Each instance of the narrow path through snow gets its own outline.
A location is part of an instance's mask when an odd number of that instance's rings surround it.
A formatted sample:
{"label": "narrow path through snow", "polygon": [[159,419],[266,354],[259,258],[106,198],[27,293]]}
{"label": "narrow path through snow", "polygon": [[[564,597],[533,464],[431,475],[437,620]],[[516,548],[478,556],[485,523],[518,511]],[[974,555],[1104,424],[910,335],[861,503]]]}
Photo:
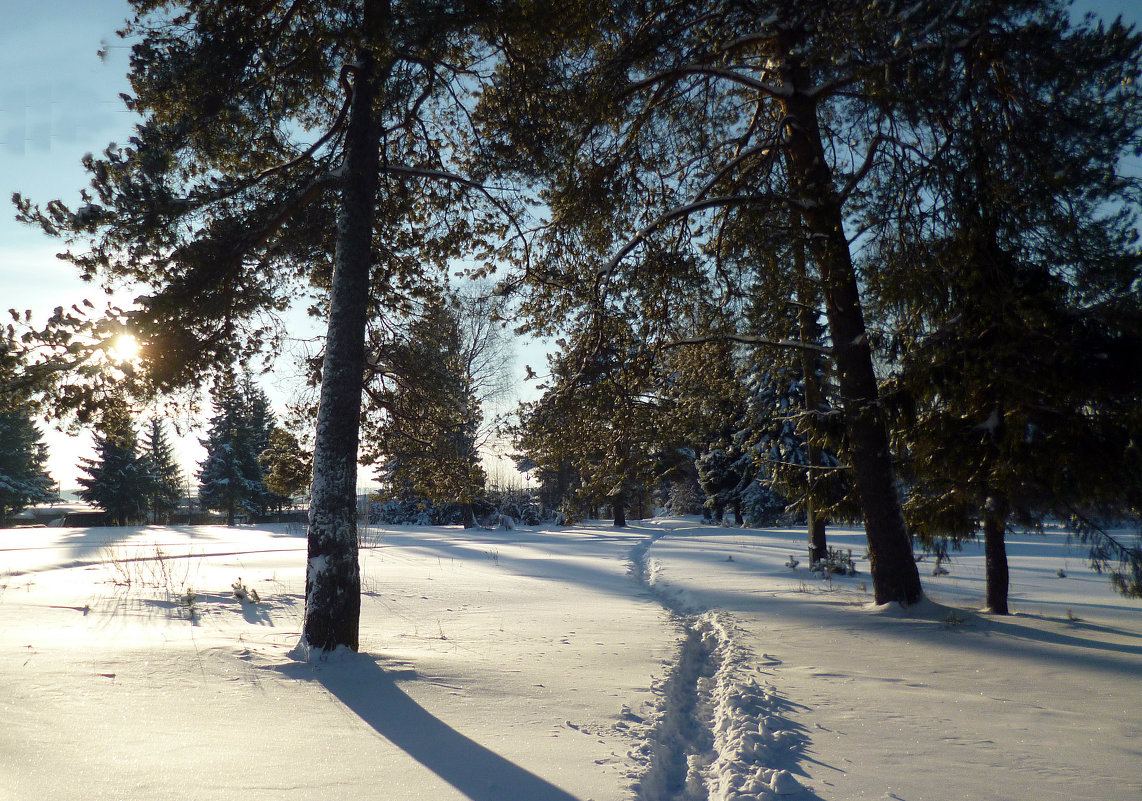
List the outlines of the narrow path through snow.
{"label": "narrow path through snow", "polygon": [[650,556],[653,545],[670,532],[664,528],[652,533],[630,550],[630,575],[647,589],[673,617],[680,632],[680,651],[668,675],[658,687],[660,710],[643,752],[648,766],[635,788],[639,801],[760,801],[778,796],[817,798],[790,773],[808,739],[780,714],[784,705],[773,687],[758,680],[754,658],[734,637],[735,625],[728,612],[701,609],[692,598],[665,582],[661,565]]}

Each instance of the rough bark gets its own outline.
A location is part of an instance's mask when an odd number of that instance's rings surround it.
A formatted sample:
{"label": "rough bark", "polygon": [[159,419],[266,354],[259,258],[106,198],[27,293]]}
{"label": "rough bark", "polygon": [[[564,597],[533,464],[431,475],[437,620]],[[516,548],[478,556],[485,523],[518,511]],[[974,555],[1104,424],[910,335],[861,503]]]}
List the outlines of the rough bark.
{"label": "rough bark", "polygon": [[815,566],[826,557],[828,550],[826,532],[828,520],[813,508],[813,502],[811,496],[806,503],[809,567]]}
{"label": "rough bark", "polygon": [[612,507],[613,513],[613,523],[614,527],[625,527],[627,524],[626,517],[625,502],[621,499],[616,499],[613,503]]}
{"label": "rough bark", "polygon": [[[328,651],[343,645],[357,651],[359,640],[360,592],[356,507],[356,481],[361,398],[365,359],[364,347],[372,254],[372,237],[378,186],[379,160],[374,106],[378,69],[374,53],[366,45],[359,54],[346,133],[336,248],[314,452],[312,497],[309,520],[305,618],[302,638],[310,648]],[[365,0],[364,42],[377,43],[387,19],[387,3]]]}
{"label": "rough bark", "polygon": [[795,56],[797,41],[791,37],[778,45],[778,52],[785,54],[782,69],[785,86],[793,90],[780,101],[788,123],[788,164],[794,197],[798,200],[810,250],[820,274],[849,443],[848,452],[865,519],[875,603],[898,602],[908,606],[922,598],[922,590],[896,488],[884,414],[875,377],[854,266],[844,230],[841,204],[825,154],[817,117],[817,104],[807,72]]}
{"label": "rough bark", "polygon": [[984,518],[986,595],[986,608],[993,614],[1008,615],[1009,572],[1005,544],[1006,523],[1009,511],[1009,505],[1005,498],[992,494],[985,503]]}

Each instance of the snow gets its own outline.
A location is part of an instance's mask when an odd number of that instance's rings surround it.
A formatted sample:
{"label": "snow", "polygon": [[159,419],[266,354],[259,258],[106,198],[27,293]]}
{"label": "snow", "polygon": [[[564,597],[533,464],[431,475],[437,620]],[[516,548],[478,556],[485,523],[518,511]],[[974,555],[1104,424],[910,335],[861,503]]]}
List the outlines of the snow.
{"label": "snow", "polygon": [[[404,526],[371,533],[360,553],[363,592],[361,649],[320,658],[298,652],[307,549],[303,526],[0,529],[0,799],[314,798],[540,801],[851,799],[1102,799],[1142,797],[1142,728],[1136,713],[1142,662],[1142,604],[1117,597],[1061,534],[1009,536],[1013,616],[983,615],[983,559],[974,546],[943,563],[950,574],[930,578],[931,557],[920,565],[929,599],[911,609],[873,606],[861,531],[829,529],[830,545],[853,551],[859,574],[826,580],[804,569],[803,531],[706,527],[693,519],[663,518],[616,530],[605,524],[489,531]],[[259,596],[257,604],[234,598],[238,580]]]}

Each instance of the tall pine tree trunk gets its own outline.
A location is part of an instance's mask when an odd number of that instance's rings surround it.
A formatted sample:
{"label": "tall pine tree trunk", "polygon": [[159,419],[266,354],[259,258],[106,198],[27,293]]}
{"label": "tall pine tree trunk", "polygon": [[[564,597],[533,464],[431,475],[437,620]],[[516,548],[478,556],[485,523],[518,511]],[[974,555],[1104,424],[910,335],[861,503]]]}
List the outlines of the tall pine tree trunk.
{"label": "tall pine tree trunk", "polygon": [[378,88],[378,65],[370,46],[379,43],[389,15],[387,2],[364,0],[363,43],[357,62],[345,142],[340,204],[337,221],[337,239],[314,452],[312,495],[308,533],[308,555],[303,640],[309,647],[328,651],[343,645],[357,651],[359,643],[360,594],[356,507],[356,484],[361,396],[365,359],[364,344],[372,258],[372,240],[379,171],[378,134],[373,107]]}
{"label": "tall pine tree trunk", "polygon": [[820,274],[849,443],[848,449],[864,514],[875,603],[913,604],[922,597],[922,590],[896,488],[885,419],[879,396],[853,263],[843,225],[841,205],[826,158],[817,117],[817,100],[811,91],[810,75],[796,56],[797,37],[787,36],[777,42],[785,86],[792,91],[779,100],[787,121],[789,173],[792,193],[798,202],[812,254]]}
{"label": "tall pine tree trunk", "polygon": [[1009,588],[1009,571],[1005,545],[1006,522],[1010,509],[1007,499],[997,494],[993,494],[985,501],[984,520],[986,595],[986,607],[992,614],[1003,615],[1009,614],[1008,600]]}
{"label": "tall pine tree trunk", "polygon": [[614,499],[612,504],[613,518],[613,523],[614,527],[625,527],[627,524],[626,518],[625,499],[621,497]]}

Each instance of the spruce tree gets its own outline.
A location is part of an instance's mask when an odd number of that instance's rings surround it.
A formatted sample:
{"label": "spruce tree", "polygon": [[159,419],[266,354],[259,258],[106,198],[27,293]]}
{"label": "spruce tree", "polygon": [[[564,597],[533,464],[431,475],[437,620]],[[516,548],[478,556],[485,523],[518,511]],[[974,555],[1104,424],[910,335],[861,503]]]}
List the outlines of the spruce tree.
{"label": "spruce tree", "polygon": [[164,423],[160,418],[152,417],[145,428],[141,450],[148,472],[148,505],[153,523],[157,524],[168,518],[178,508],[183,490],[183,477],[182,472],[175,459],[173,447],[168,440]]}
{"label": "spruce tree", "polygon": [[212,405],[214,413],[209,422],[207,436],[200,441],[207,452],[198,475],[200,501],[204,508],[222,511],[226,514],[226,525],[233,526],[239,513],[251,515],[263,509],[268,494],[255,443],[257,433],[250,417],[246,395],[232,377],[219,383],[213,394]]}
{"label": "spruce tree", "polygon": [[46,469],[47,449],[33,420],[26,410],[0,411],[0,527],[6,526],[9,515],[19,512],[30,505],[47,501],[54,497],[54,484]]}
{"label": "spruce tree", "polygon": [[121,526],[146,519],[147,500],[150,489],[150,469],[145,458],[139,451],[136,432],[129,413],[123,405],[106,410],[94,433],[96,455],[93,459],[81,458],[80,469],[88,475],[77,479],[82,488],[79,494],[83,500],[104,510],[114,524]]}
{"label": "spruce tree", "polygon": [[0,526],[5,526],[9,515],[20,511],[30,505],[50,500],[53,496],[53,482],[46,471],[47,451],[32,415],[33,409],[29,399],[28,378],[25,372],[26,363],[20,353],[13,331],[10,327],[0,333]]}

